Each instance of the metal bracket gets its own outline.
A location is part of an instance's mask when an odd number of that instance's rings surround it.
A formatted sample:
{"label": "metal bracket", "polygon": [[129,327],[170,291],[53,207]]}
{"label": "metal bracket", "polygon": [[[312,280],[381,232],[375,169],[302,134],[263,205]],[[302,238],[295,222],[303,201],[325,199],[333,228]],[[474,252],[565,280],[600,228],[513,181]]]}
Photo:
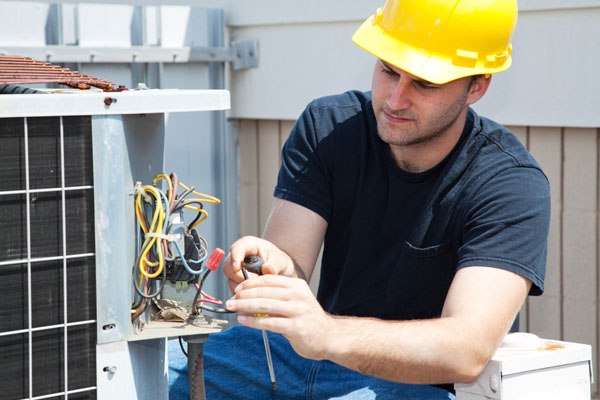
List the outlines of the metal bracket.
{"label": "metal bracket", "polygon": [[258,41],[254,40],[249,40],[245,41],[232,42],[230,47],[232,51],[232,66],[234,70],[244,69],[258,67]]}
{"label": "metal bracket", "polygon": [[231,42],[230,47],[200,47],[192,46],[173,48],[146,46],[131,46],[126,48],[108,47],[84,47],[67,45],[27,46],[0,46],[0,55],[17,55],[54,63],[160,63],[215,62],[231,62],[234,70],[258,67],[258,41],[254,40]]}

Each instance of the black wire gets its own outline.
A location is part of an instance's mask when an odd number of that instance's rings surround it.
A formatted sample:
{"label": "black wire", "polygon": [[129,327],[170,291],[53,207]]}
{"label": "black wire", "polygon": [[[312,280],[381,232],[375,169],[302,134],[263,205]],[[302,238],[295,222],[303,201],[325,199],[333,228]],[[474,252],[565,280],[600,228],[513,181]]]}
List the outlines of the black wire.
{"label": "black wire", "polygon": [[177,200],[174,205],[173,209],[175,209],[180,206],[178,205],[181,203],[182,203],[186,196],[187,196],[194,191],[195,187],[191,187],[185,191],[179,196],[178,196]]}
{"label": "black wire", "polygon": [[215,308],[201,304],[196,305],[198,300],[199,300],[204,282],[211,270],[207,269],[202,275],[200,279],[199,286],[193,301],[192,306],[192,315],[198,315],[198,308],[208,311],[216,313],[224,314],[235,313],[232,311],[228,310],[224,308]]}
{"label": "black wire", "polygon": [[216,313],[225,314],[235,313],[236,312],[227,309],[221,308],[214,308],[201,304],[197,306],[197,307],[207,311]]}
{"label": "black wire", "polygon": [[204,206],[202,202],[198,200],[190,200],[190,201],[183,204],[177,205],[177,202],[174,206],[172,212],[173,213],[177,212],[184,209],[185,207],[186,206],[192,204],[196,204],[200,207],[198,208],[204,209]]}
{"label": "black wire", "polygon": [[[199,306],[194,306],[194,312],[196,308],[196,307],[210,312],[224,314],[231,314],[236,312],[223,308],[215,308],[201,304],[197,305]],[[193,303],[195,305],[201,289],[205,278],[208,274],[207,272],[201,281],[200,285],[199,283],[199,288]],[[245,279],[248,279],[247,271],[243,268],[241,269]],[[209,271],[211,270],[206,270]]]}
{"label": "black wire", "polygon": [[147,229],[150,229],[151,219],[148,218],[149,215],[153,215],[155,210],[155,201],[149,202],[148,202],[144,200],[142,203],[142,216],[144,219]]}
{"label": "black wire", "polygon": [[[177,212],[181,210],[183,210],[185,205],[196,204],[198,205],[200,209],[204,209],[203,203],[200,203],[202,202],[195,200],[193,200],[179,206],[174,206],[172,213]],[[194,219],[188,224],[186,224],[186,228],[187,226],[188,228],[192,226],[200,219],[203,214],[199,211],[198,211]]]}
{"label": "black wire", "polygon": [[[151,299],[157,297],[162,291],[165,285],[166,281],[166,273],[167,269],[166,265],[163,265],[162,277],[160,282],[159,287],[156,292],[150,295],[146,295],[142,293],[136,282],[137,279],[136,268],[139,264],[140,257],[143,252],[141,252],[132,268],[133,282],[134,289],[136,290],[137,294],[146,299]],[[150,281],[147,285],[150,286]],[[151,279],[156,279],[154,278],[148,278]]]}
{"label": "black wire", "polygon": [[181,349],[183,353],[187,358],[188,354],[184,348],[183,345],[182,338],[183,337],[179,336],[179,344]]}
{"label": "black wire", "polygon": [[208,275],[211,271],[211,270],[207,268],[203,274],[201,276],[200,280],[198,284],[199,285],[193,301],[192,304],[192,315],[196,315],[198,314],[196,304],[200,297],[203,285]]}
{"label": "black wire", "polygon": [[[183,209],[185,205],[195,204],[199,206],[200,209],[203,209],[204,207],[203,203],[197,200],[193,200],[181,205],[180,207],[174,208],[173,212],[178,211]],[[200,219],[203,214],[199,211],[198,211],[195,218],[188,224],[186,225],[189,227],[194,226],[195,223]]]}

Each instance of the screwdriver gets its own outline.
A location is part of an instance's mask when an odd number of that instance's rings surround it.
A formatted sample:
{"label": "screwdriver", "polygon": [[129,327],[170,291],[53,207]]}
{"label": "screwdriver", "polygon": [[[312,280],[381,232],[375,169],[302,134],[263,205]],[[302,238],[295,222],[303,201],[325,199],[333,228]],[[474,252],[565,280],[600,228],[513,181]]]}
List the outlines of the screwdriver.
{"label": "screwdriver", "polygon": [[[248,280],[247,270],[262,276],[262,266],[264,262],[260,257],[251,255],[244,258],[242,269],[244,279]],[[262,330],[263,339],[270,377],[272,386],[275,391],[276,388],[276,382],[273,365],[270,349],[269,341],[266,330]],[[261,314],[256,314],[257,316],[261,316]]]}

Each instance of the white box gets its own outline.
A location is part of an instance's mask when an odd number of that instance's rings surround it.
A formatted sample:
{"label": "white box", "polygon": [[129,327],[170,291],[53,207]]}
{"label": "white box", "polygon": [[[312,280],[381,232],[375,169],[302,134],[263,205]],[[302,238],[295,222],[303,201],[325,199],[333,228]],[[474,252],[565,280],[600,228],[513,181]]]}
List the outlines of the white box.
{"label": "white box", "polygon": [[[592,366],[590,345],[541,339],[533,346],[523,346],[513,345],[501,346],[478,379],[473,384],[455,384],[456,400],[477,400],[490,399],[513,400],[589,400],[591,396]],[[523,338],[524,334],[511,334],[513,338],[517,336]]]}

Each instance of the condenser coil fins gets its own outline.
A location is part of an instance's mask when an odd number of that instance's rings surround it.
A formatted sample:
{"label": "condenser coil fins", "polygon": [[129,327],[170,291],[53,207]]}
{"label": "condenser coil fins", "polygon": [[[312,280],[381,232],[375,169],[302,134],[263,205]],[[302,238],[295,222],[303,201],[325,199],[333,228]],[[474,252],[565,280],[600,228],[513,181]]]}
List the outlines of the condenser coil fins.
{"label": "condenser coil fins", "polygon": [[2,365],[0,376],[1,398],[7,400],[41,397],[62,398],[67,394],[70,400],[96,399],[96,305],[91,117],[61,117],[0,118],[0,257],[0,358]]}

